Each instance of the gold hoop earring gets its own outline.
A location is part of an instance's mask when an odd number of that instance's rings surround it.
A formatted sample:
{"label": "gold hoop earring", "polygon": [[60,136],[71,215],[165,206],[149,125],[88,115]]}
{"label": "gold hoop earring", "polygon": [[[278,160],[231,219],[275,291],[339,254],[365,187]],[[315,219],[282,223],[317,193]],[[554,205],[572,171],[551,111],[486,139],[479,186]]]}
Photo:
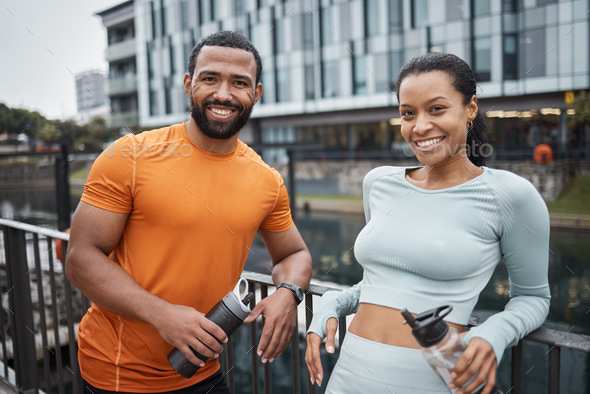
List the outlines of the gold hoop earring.
{"label": "gold hoop earring", "polygon": [[468,129],[472,129],[473,127],[473,121],[470,121],[467,125]]}

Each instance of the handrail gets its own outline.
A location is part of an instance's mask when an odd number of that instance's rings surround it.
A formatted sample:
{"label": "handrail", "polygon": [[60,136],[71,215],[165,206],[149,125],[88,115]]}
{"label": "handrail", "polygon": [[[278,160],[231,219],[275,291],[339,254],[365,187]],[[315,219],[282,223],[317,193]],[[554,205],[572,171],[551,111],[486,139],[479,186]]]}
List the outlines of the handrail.
{"label": "handrail", "polygon": [[[67,249],[69,234],[6,219],[0,219],[0,244],[4,249],[0,257],[0,266],[4,263],[7,275],[0,279],[0,303],[5,306],[9,322],[0,312],[0,352],[0,387],[5,384],[21,393],[57,392],[64,394],[68,382],[74,381],[77,367],[76,327],[89,304],[89,300],[70,284],[61,265],[54,265],[55,242],[59,238]],[[560,354],[562,349],[570,349],[590,353],[590,336],[541,327],[528,335],[512,350],[512,386],[510,394],[522,393],[523,340],[548,345],[547,358],[549,364],[548,379],[548,394],[559,394],[560,378]],[[298,309],[298,323],[291,344],[292,392],[298,394],[302,392],[300,381],[302,373],[300,366],[304,344],[299,334],[304,334],[313,316],[314,301],[327,291],[336,289],[312,282],[305,296],[305,301]],[[259,377],[263,379],[264,393],[271,393],[271,364],[265,363],[259,372],[260,361],[255,351],[248,353],[251,358],[252,392],[257,393],[261,392]],[[250,287],[256,294],[251,306],[268,296],[274,289],[274,284],[270,275],[244,271],[242,276],[248,280]],[[235,362],[231,337],[226,345],[222,362],[229,386],[233,390],[234,385],[233,366]],[[252,350],[259,340],[257,324],[249,324]],[[346,318],[339,319],[339,344],[343,341],[346,331]],[[60,372],[57,377],[50,376],[49,367],[57,364]],[[470,325],[478,325],[482,321],[476,316],[471,316]],[[315,387],[306,379],[308,393],[315,393]],[[44,293],[43,286],[49,286],[51,295]],[[69,351],[62,355],[61,346],[67,346]],[[43,371],[36,366],[40,360],[43,364]],[[14,372],[5,366],[14,364]],[[73,384],[74,394],[77,394],[77,386]],[[8,295],[8,302],[2,300]]]}

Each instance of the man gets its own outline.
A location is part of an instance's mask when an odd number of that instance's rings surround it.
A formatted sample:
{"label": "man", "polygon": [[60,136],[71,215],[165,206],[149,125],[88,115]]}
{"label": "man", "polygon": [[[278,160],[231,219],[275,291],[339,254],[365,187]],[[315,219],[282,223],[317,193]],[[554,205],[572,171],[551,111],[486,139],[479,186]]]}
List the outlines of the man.
{"label": "man", "polygon": [[[79,327],[79,364],[85,392],[142,392],[229,393],[217,360],[227,336],[221,329],[203,315],[235,286],[242,271],[256,232],[265,244],[273,262],[272,278],[279,289],[258,303],[246,321],[251,322],[263,314],[265,322],[257,350],[263,362],[272,362],[288,345],[294,328],[300,288],[306,289],[311,278],[311,257],[291,218],[287,193],[281,176],[262,161],[258,155],[238,139],[238,134],[262,94],[260,56],[250,42],[236,32],[220,32],[204,38],[193,49],[184,81],[185,91],[193,107],[189,122],[121,138],[105,151],[93,165],[80,203],[73,217],[66,266],[67,277],[94,302]],[[166,355],[176,346],[191,363],[202,366],[191,379],[182,378],[169,364]],[[199,360],[190,348],[211,359]]]}

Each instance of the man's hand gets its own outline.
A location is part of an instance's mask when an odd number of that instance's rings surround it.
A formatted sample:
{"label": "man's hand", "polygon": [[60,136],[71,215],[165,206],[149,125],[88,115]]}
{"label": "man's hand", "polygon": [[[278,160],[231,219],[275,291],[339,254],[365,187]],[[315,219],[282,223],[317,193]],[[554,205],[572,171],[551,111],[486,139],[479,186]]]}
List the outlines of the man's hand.
{"label": "man's hand", "polygon": [[[458,394],[467,394],[471,393],[484,383],[486,384],[481,394],[489,394],[495,385],[496,379],[497,362],[495,354],[491,345],[486,341],[477,337],[473,337],[469,342],[468,346],[459,359],[452,372],[451,376],[453,380],[448,388],[460,388],[455,392]],[[468,382],[474,375],[475,379],[465,387],[461,387]]]}
{"label": "man's hand", "polygon": [[249,323],[254,321],[262,314],[265,320],[257,352],[262,358],[262,363],[271,362],[286,349],[290,342],[296,322],[297,314],[297,306],[291,291],[284,288],[279,288],[271,295],[259,302],[244,321],[244,323]]}
{"label": "man's hand", "polygon": [[[190,307],[181,305],[168,304],[167,308],[163,311],[154,314],[154,319],[150,323],[156,328],[158,332],[165,341],[179,349],[188,360],[193,364],[202,367],[209,358],[217,358],[222,350],[222,344],[227,342],[227,336],[223,330],[210,320],[206,318],[204,314]],[[194,350],[207,358],[203,360],[197,358],[190,348]]]}
{"label": "man's hand", "polygon": [[[323,378],[323,371],[320,356],[320,347],[322,340],[320,336],[312,332],[307,335],[307,346],[305,358],[309,373],[311,384],[317,383],[320,388]],[[335,336],[338,326],[338,320],[335,318],[329,318],[326,324],[326,342],[325,346],[328,353],[334,353],[335,349]]]}

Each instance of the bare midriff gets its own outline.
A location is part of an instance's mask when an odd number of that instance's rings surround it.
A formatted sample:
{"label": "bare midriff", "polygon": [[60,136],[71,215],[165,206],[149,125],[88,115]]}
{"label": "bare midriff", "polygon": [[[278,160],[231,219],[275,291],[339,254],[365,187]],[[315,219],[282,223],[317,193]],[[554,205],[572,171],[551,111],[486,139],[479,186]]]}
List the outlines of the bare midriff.
{"label": "bare midriff", "polygon": [[[360,303],[358,310],[349,327],[348,331],[356,335],[369,340],[389,345],[410,348],[420,348],[412,334],[412,328],[407,324],[403,324],[405,320],[398,309],[366,303]],[[460,332],[464,332],[464,326],[450,322],[446,322],[450,327],[454,327]]]}

